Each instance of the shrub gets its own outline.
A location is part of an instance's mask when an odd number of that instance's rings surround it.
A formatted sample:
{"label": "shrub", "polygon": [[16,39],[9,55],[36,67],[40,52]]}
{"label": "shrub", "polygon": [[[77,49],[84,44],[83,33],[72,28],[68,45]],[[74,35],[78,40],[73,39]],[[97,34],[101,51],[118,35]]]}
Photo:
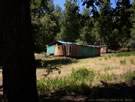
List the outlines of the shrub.
{"label": "shrub", "polygon": [[104,71],[106,72],[110,70],[111,69],[108,65],[107,67],[105,67]]}
{"label": "shrub", "polygon": [[46,60],[47,59],[43,58],[41,60],[41,66],[44,67],[45,67],[47,63],[46,64]]}
{"label": "shrub", "polygon": [[90,72],[88,69],[84,68],[81,68],[77,70],[72,70],[72,72],[71,76],[72,76],[76,78],[76,77],[81,78],[79,77],[84,78],[88,77],[88,76]]}
{"label": "shrub", "polygon": [[131,59],[130,62],[131,64],[135,64],[133,59]]}
{"label": "shrub", "polygon": [[120,76],[121,79],[129,82],[133,82],[135,77],[135,71],[129,71],[121,75]]}
{"label": "shrub", "polygon": [[[66,76],[62,78],[47,79],[45,78],[42,79],[37,82],[37,86],[39,95],[45,95],[52,91],[54,91],[58,90],[62,88],[63,90],[63,91],[67,92],[68,91],[73,91],[73,90],[77,92],[79,91],[82,92],[84,87],[82,86],[87,85],[88,81],[90,85],[90,83],[91,83],[95,76],[95,73],[94,72],[89,70],[85,68],[78,68],[80,69],[76,70],[73,69],[71,74],[70,76]],[[77,87],[79,88],[76,88]]]}
{"label": "shrub", "polygon": [[106,73],[100,76],[100,80],[105,81],[110,81],[116,78],[115,74],[110,74]]}
{"label": "shrub", "polygon": [[112,56],[113,55],[108,55],[109,60]]}
{"label": "shrub", "polygon": [[131,51],[133,52],[122,52],[115,54],[117,57],[128,56],[135,56],[135,52]]}
{"label": "shrub", "polygon": [[98,59],[101,61],[102,59],[103,58]]}
{"label": "shrub", "polygon": [[126,64],[126,60],[120,60],[120,64]]}
{"label": "shrub", "polygon": [[107,60],[107,56],[105,56],[104,59]]}

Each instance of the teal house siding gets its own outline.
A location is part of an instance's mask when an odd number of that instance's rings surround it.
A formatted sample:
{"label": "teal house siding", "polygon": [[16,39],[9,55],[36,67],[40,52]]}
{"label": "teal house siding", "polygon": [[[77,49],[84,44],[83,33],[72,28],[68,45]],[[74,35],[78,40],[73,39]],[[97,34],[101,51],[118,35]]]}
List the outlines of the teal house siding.
{"label": "teal house siding", "polygon": [[50,45],[52,46],[48,46],[47,49],[47,56],[49,56],[51,54],[55,54],[55,45]]}
{"label": "teal house siding", "polygon": [[87,57],[91,56],[90,52],[90,48],[85,46],[82,46],[81,51],[82,58],[83,57]]}
{"label": "teal house siding", "polygon": [[96,55],[96,48],[93,47],[92,50],[92,56],[95,57]]}
{"label": "teal house siding", "polygon": [[[63,51],[63,55],[59,55],[61,56],[74,57],[83,57],[81,58],[86,57],[84,58],[89,57],[93,57],[100,56],[100,46],[90,45],[81,45],[76,43],[68,42],[60,41],[56,41],[51,43],[50,43],[47,48],[47,53],[46,51],[47,56],[51,55],[58,56],[55,52]],[[57,50],[58,45],[61,46],[63,46],[62,50]],[[55,50],[56,47],[56,51]],[[70,51],[70,55],[69,53]],[[70,49],[71,48],[73,49]]]}
{"label": "teal house siding", "polygon": [[93,51],[93,47],[90,47],[89,50],[89,56],[87,57],[92,57],[93,56],[92,51]]}
{"label": "teal house siding", "polygon": [[[81,51],[81,56],[84,57],[93,57],[97,56],[96,52],[96,48],[95,47],[91,47],[91,48],[86,46],[82,46]],[[91,50],[90,51],[90,49],[91,49]]]}

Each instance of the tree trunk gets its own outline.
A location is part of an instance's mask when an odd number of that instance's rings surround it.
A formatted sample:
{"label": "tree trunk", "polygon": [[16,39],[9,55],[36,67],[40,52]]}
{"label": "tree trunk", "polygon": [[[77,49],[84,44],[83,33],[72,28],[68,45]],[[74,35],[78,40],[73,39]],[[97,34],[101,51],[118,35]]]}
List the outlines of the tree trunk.
{"label": "tree trunk", "polygon": [[32,34],[31,22],[30,13],[30,9],[29,0],[2,0],[0,4],[0,41],[0,50],[1,48],[0,55],[2,56],[3,62],[3,79],[4,95],[7,99],[7,102],[38,102],[38,98],[36,84],[36,70],[35,65],[34,52]]}

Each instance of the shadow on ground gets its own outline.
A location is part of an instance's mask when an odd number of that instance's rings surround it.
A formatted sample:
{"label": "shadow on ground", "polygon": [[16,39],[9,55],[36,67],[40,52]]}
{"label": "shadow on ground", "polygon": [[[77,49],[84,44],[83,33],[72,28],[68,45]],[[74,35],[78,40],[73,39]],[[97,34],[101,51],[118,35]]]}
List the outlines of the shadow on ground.
{"label": "shadow on ground", "polygon": [[96,87],[91,88],[85,84],[73,86],[70,86],[64,87],[60,89],[55,92],[50,93],[49,95],[43,96],[40,97],[41,101],[39,102],[135,102],[135,84],[120,83],[118,84],[108,84],[104,82],[102,83],[104,84]]}
{"label": "shadow on ground", "polygon": [[76,63],[78,61],[76,59],[68,58],[58,58],[56,59],[46,60],[42,60],[40,59],[36,60],[36,67],[39,68],[44,68],[48,66],[49,65],[54,66],[65,65],[73,63]]}

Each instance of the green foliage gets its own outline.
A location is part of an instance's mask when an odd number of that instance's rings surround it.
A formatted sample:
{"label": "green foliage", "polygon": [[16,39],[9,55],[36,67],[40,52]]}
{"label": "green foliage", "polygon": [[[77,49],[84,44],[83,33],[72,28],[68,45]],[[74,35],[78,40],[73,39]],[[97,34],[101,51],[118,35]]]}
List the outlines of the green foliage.
{"label": "green foliage", "polygon": [[[80,68],[77,70],[72,70],[72,72],[70,76],[66,76],[62,78],[46,79],[45,78],[38,81],[37,85],[38,87],[38,91],[39,95],[43,95],[47,94],[52,91],[57,91],[59,89],[63,88],[63,91],[66,92],[70,92],[68,91],[73,92],[71,91],[81,92],[86,91],[82,88],[84,88],[83,86],[87,84],[89,81],[89,85],[91,85],[91,83],[95,76],[95,73],[94,72],[89,70],[85,68]],[[78,86],[81,85],[81,87]]]}
{"label": "green foliage", "polygon": [[107,60],[108,59],[107,56],[104,56],[104,59]]}
{"label": "green foliage", "polygon": [[90,81],[91,79],[92,81],[95,75],[95,73],[94,72],[82,67],[82,68],[77,69],[79,70],[72,70],[71,78],[72,77],[76,79],[81,80],[83,81],[84,80],[89,80]]}
{"label": "green foliage", "polygon": [[124,64],[126,64],[126,60],[124,59],[125,60],[120,60],[120,64],[126,65]]}
{"label": "green foliage", "polygon": [[106,66],[104,70],[105,74],[102,74],[98,73],[98,78],[99,76],[100,81],[110,81],[116,78],[115,74],[114,73],[110,74],[107,72],[112,69],[108,66],[107,67]]}
{"label": "green foliage", "polygon": [[135,71],[129,71],[121,75],[120,76],[121,79],[132,83],[133,82],[134,82],[135,75]]}
{"label": "green foliage", "polygon": [[98,59],[101,61],[102,59],[103,58]]}
{"label": "green foliage", "polygon": [[54,41],[55,41],[55,37],[60,28],[59,27],[59,19],[61,11],[61,8],[58,6],[56,6],[56,9],[53,3],[53,0],[45,0],[44,4],[42,1],[43,0],[35,0],[37,1],[32,1],[31,4],[31,15],[32,21],[33,33],[35,49],[36,52],[45,52],[46,50],[46,45]]}
{"label": "green foliage", "polygon": [[46,58],[45,57],[41,59],[41,66],[46,66]]}
{"label": "green foliage", "polygon": [[115,74],[109,74],[108,73],[101,75],[100,78],[101,81],[111,81],[116,78]]}
{"label": "green foliage", "polygon": [[56,65],[52,64],[48,64],[47,60],[45,59],[47,58],[42,58],[41,61],[41,66],[46,68],[46,74],[44,74],[44,77],[48,76],[50,74],[55,71],[57,71],[60,75],[61,72],[61,68],[60,70],[61,66],[62,65],[58,65],[54,64]]}
{"label": "green foliage", "polygon": [[78,43],[87,44],[93,44],[96,42],[96,38],[95,40],[96,36],[94,34],[93,32],[92,34],[92,29],[94,25],[93,24],[93,18],[90,17],[91,11],[90,9],[85,9],[87,8],[83,9],[82,16],[80,18],[80,36],[78,40],[77,41]]}
{"label": "green foliage", "polygon": [[83,1],[83,5],[87,4],[87,7],[91,7],[90,9],[88,8],[84,8],[82,13],[79,12],[79,7],[76,0],[66,0],[66,3],[64,4],[65,8],[63,11],[58,5],[54,6],[53,1],[54,0],[32,0],[31,3],[31,13],[33,32],[34,37],[35,51],[38,52],[42,52],[46,50],[46,45],[56,40],[61,40],[66,41],[77,42],[83,44],[106,44],[108,45],[110,49],[116,50],[120,47],[135,47],[135,22],[134,24],[135,18],[135,1],[132,2],[132,6],[129,1],[130,0],[127,0],[124,4],[124,1],[117,0],[116,5],[117,3],[116,8],[112,8],[110,1],[111,0],[81,0]]}
{"label": "green foliage", "polygon": [[77,6],[76,2],[75,2],[71,0],[66,0],[66,1],[65,5],[64,3],[65,9],[62,13],[62,14],[60,18],[60,32],[58,33],[56,38],[57,40],[68,41],[74,42],[79,36],[78,37],[79,30],[79,26],[78,11],[79,7]]}
{"label": "green foliage", "polygon": [[131,32],[131,40],[129,42],[128,46],[133,47],[135,48],[135,1],[132,2],[131,12],[132,12],[131,16],[130,21],[132,25]]}
{"label": "green foliage", "polygon": [[106,72],[110,70],[111,69],[108,65],[104,70],[104,72]]}
{"label": "green foliage", "polygon": [[128,42],[130,39],[131,38],[130,31],[131,26],[130,19],[129,19],[131,15],[131,13],[129,9],[131,8],[130,1],[131,0],[126,0],[126,4],[124,1],[119,1],[121,0],[117,1],[117,5],[114,19],[115,28],[118,29],[119,33],[117,37],[118,37],[119,45],[123,47],[126,47],[128,43]]}
{"label": "green foliage", "polygon": [[131,59],[130,62],[131,64],[135,64],[134,59]]}
{"label": "green foliage", "polygon": [[109,60],[112,56],[113,55],[108,55]]}
{"label": "green foliage", "polygon": [[133,51],[129,52],[123,52],[117,53],[114,55],[118,57],[127,56],[135,56],[135,52]]}
{"label": "green foliage", "polygon": [[51,15],[46,13],[44,16],[39,19],[39,25],[40,25],[38,29],[37,28],[38,31],[37,32],[35,31],[34,35],[34,39],[35,45],[37,49],[36,48],[37,52],[39,49],[39,53],[41,51],[45,51],[46,49],[46,45],[49,43],[53,42],[56,35],[57,29],[58,31],[57,26],[58,26],[57,22],[55,18],[55,15],[53,14]]}
{"label": "green foliage", "polygon": [[110,74],[106,73],[110,70],[110,67],[106,67],[105,69],[105,71],[106,69],[105,74],[96,73],[92,71],[82,67],[83,68],[80,68],[76,70],[72,69],[72,71],[71,75],[62,77],[60,78],[57,77],[52,79],[45,78],[38,81],[37,85],[38,87],[38,91],[39,95],[45,95],[49,94],[53,92],[57,92],[59,90],[61,91],[57,93],[64,95],[62,94],[67,94],[71,92],[80,93],[84,93],[85,91],[85,93],[89,91],[88,88],[90,88],[92,86],[92,82],[95,80],[95,76],[97,81],[98,77],[100,81],[110,81],[116,78],[115,74]]}

